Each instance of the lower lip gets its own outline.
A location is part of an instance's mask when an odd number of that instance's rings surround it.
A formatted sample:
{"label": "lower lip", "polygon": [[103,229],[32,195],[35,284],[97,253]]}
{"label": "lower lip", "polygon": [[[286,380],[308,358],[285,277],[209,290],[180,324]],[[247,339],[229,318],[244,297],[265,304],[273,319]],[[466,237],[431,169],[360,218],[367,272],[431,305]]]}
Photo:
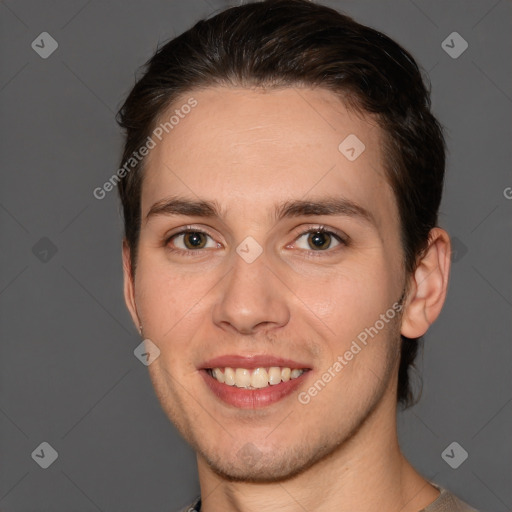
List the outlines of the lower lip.
{"label": "lower lip", "polygon": [[277,402],[289,395],[299,387],[308,371],[296,378],[276,385],[270,385],[264,388],[254,389],[245,389],[227,385],[218,381],[205,370],[200,371],[206,384],[215,395],[224,402],[233,406],[244,409],[256,409],[265,407]]}

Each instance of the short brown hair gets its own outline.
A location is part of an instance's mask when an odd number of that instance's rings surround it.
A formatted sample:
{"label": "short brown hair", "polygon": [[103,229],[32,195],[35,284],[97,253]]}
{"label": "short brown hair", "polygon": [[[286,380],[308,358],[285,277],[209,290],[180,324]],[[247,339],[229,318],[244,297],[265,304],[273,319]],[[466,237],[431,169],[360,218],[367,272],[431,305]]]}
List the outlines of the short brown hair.
{"label": "short brown hair", "polygon": [[[445,162],[445,145],[441,126],[431,112],[430,93],[412,56],[389,37],[330,8],[304,0],[269,0],[230,8],[209,19],[200,21],[190,29],[161,47],[146,64],[144,74],[136,83],[118,113],[118,121],[126,135],[122,165],[142,146],[154,129],[158,119],[178,97],[194,89],[216,85],[259,87],[311,86],[325,88],[339,95],[351,107],[374,115],[383,132],[386,173],[398,205],[405,272],[410,273],[415,270],[418,259],[428,246],[429,232],[436,224],[443,186]],[[130,249],[132,272],[135,273],[141,217],[141,194],[145,158],[119,182],[119,192],[123,208],[125,237]],[[402,336],[397,398],[406,407],[414,401],[409,380],[409,367],[413,365],[421,338],[409,339]]]}

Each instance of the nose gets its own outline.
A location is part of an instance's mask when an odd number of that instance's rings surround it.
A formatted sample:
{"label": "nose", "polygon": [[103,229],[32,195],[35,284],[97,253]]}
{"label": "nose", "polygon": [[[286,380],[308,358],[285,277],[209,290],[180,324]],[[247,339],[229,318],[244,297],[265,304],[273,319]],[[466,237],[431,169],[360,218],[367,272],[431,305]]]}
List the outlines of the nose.
{"label": "nose", "polygon": [[217,289],[218,294],[213,310],[213,323],[225,330],[230,330],[239,334],[254,334],[262,330],[274,329],[286,325],[290,317],[289,307],[287,302],[289,291],[285,284],[278,278],[276,270],[270,269],[268,259],[263,255],[249,264],[235,253],[232,269]]}

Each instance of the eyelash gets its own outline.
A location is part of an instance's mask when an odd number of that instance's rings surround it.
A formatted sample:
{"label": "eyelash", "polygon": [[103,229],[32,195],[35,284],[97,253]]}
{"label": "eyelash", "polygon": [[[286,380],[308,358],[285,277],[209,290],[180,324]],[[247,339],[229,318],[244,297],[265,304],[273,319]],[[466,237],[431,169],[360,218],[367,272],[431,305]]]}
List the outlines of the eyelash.
{"label": "eyelash", "polygon": [[[183,230],[175,233],[164,240],[164,245],[169,252],[178,254],[189,257],[194,257],[201,256],[202,250],[190,250],[176,249],[169,246],[169,243],[176,237],[192,233],[201,233],[213,239],[211,235],[205,231],[197,229],[192,226],[188,226]],[[349,238],[331,230],[324,226],[321,225],[312,227],[298,234],[294,240],[294,243],[305,235],[316,233],[324,233],[330,235],[341,244],[340,246],[349,246]],[[322,257],[324,253],[333,252],[333,250],[328,249],[323,251],[321,250],[316,251],[312,250],[304,250],[307,254],[309,258]]]}

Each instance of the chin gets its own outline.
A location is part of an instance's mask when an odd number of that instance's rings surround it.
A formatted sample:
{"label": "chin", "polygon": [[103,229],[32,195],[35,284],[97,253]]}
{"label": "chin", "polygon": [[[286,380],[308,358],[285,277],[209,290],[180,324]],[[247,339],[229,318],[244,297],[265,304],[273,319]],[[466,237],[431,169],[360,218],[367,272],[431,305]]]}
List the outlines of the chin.
{"label": "chin", "polygon": [[276,460],[275,458],[272,460],[258,463],[253,466],[243,463],[236,462],[231,465],[217,461],[206,460],[213,471],[226,480],[236,482],[265,483],[285,481],[299,474],[307,469],[312,464],[295,464],[290,461]]}
{"label": "chin", "polygon": [[315,449],[311,446],[305,446],[291,447],[285,450],[273,447],[266,453],[262,453],[254,444],[247,442],[236,452],[230,452],[225,456],[221,456],[218,452],[213,454],[206,454],[196,446],[197,453],[202,457],[213,471],[223,478],[230,481],[239,481],[254,483],[267,483],[285,481],[298,475],[307,470],[320,460],[330,455],[335,447],[324,444],[321,449]]}

